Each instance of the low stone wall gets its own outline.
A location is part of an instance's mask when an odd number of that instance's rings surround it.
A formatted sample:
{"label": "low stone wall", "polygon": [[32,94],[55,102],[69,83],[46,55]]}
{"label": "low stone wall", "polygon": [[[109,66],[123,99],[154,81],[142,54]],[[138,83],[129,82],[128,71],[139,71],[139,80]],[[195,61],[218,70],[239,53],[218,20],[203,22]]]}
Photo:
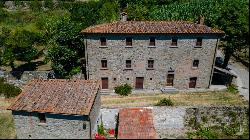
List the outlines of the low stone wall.
{"label": "low stone wall", "polygon": [[[16,86],[21,87],[27,82],[30,80],[35,79],[51,79],[56,77],[56,75],[51,71],[23,71],[25,72],[19,71],[14,71],[10,72],[0,71],[0,77],[4,77],[7,81],[8,83],[13,84]],[[79,74],[72,76],[72,79],[85,79],[84,76],[84,74],[79,73]]]}
{"label": "low stone wall", "polygon": [[213,107],[198,107],[188,108],[186,109],[185,122],[185,127],[190,130],[191,130],[200,125],[204,126],[205,127],[211,127],[216,126],[220,127],[224,126],[233,127],[242,127],[242,128],[249,125],[249,106],[217,106]]}
{"label": "low stone wall", "polygon": [[[146,107],[152,109],[153,113],[154,125],[159,139],[166,138],[187,138],[186,132],[191,131],[189,130],[194,130],[196,125],[203,125],[204,127],[213,126],[241,126],[244,132],[243,128],[248,127],[249,123],[249,106],[227,106],[203,107],[205,106],[192,107],[186,106],[188,107]],[[103,108],[101,111],[102,120],[105,128],[111,128],[115,129],[117,121],[116,118],[119,112],[119,108],[115,109],[107,109]]]}

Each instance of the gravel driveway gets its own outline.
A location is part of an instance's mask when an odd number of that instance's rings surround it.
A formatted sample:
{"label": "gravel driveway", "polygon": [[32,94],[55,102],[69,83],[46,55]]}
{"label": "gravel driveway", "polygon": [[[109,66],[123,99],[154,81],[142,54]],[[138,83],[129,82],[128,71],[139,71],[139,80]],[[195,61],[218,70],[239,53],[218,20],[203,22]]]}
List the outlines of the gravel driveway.
{"label": "gravel driveway", "polygon": [[[239,62],[237,62],[233,59],[232,58],[229,62],[228,68],[232,69],[229,71],[233,73],[236,75],[237,75],[237,83],[238,89],[240,93],[240,95],[244,96],[245,99],[249,101],[249,69]],[[224,54],[221,52],[223,51],[217,50],[217,56],[224,58]]]}

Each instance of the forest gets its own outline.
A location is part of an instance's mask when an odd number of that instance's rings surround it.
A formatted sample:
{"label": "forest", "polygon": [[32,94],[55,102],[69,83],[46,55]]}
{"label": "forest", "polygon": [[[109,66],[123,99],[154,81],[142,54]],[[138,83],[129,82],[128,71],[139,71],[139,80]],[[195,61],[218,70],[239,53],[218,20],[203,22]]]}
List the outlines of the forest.
{"label": "forest", "polygon": [[243,52],[242,58],[249,62],[249,57],[248,53],[249,49],[249,0],[87,0],[83,1],[67,0],[62,1],[48,0],[39,1],[41,0],[26,1],[16,0],[10,2],[0,1],[0,68],[11,71],[24,70],[45,70],[41,66],[46,65],[63,78],[68,78],[77,73],[84,72],[84,65],[85,61],[84,54],[84,46],[83,42],[84,36],[80,34],[80,31],[88,26],[115,21],[119,20],[121,11],[128,12],[128,20],[185,20],[193,22],[197,21],[199,16],[204,16],[206,25],[212,27],[218,28],[225,31],[226,35],[221,40],[220,47],[224,49],[225,57],[223,67],[226,67],[231,56],[239,52]]}

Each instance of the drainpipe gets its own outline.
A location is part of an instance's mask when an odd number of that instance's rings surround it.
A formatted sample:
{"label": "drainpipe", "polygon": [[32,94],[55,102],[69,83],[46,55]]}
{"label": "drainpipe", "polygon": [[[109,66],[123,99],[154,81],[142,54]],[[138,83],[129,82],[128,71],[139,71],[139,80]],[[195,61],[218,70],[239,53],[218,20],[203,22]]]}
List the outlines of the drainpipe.
{"label": "drainpipe", "polygon": [[210,87],[212,80],[214,68],[216,55],[218,46],[218,43],[219,39],[217,38],[216,46],[215,49],[214,54],[212,67],[210,75],[209,83],[208,88]]}

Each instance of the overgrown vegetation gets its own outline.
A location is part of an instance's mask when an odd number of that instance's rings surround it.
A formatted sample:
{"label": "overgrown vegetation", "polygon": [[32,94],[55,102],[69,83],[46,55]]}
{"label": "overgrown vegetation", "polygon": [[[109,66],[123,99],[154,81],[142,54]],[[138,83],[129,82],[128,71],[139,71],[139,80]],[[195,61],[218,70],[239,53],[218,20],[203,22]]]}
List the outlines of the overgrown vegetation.
{"label": "overgrown vegetation", "polygon": [[240,133],[240,129],[239,128],[240,126],[233,127],[231,126],[219,126],[209,127],[199,126],[196,131],[191,131],[187,132],[188,138],[191,139],[249,139],[249,131],[248,127],[245,127],[243,132]]}
{"label": "overgrown vegetation", "polygon": [[157,106],[173,106],[174,104],[172,100],[171,101],[170,96],[168,99],[164,98],[157,102],[156,105]]}
{"label": "overgrown vegetation", "polygon": [[231,84],[231,85],[228,86],[227,89],[228,92],[235,94],[239,92],[236,85]]}
{"label": "overgrown vegetation", "polygon": [[[200,15],[204,16],[206,25],[224,30],[227,33],[221,45],[225,50],[226,55],[224,67],[226,65],[231,55],[237,50],[243,50],[249,46],[249,20],[248,5],[249,1],[243,0],[219,0],[221,1],[213,0],[208,1],[206,0],[119,0],[77,1],[72,0],[58,1],[55,3],[51,0],[45,0],[44,3],[38,0],[32,1],[19,1],[14,1],[16,8],[7,11],[3,1],[0,2],[0,65],[11,67],[12,70],[17,70],[17,66],[16,61],[21,61],[29,63],[35,59],[46,56],[45,62],[51,62],[52,69],[59,75],[67,78],[79,72],[86,72],[83,66],[84,60],[84,51],[83,37],[79,34],[81,30],[89,26],[112,21],[119,20],[119,16],[120,12],[124,11],[128,13],[128,20],[186,20],[195,22]],[[24,9],[25,2],[29,8]]]}
{"label": "overgrown vegetation", "polygon": [[7,98],[14,97],[21,93],[21,89],[13,85],[6,83],[5,82],[4,78],[0,78],[0,94],[5,94],[3,95]]}
{"label": "overgrown vegetation", "polygon": [[132,87],[128,84],[126,82],[126,84],[118,86],[114,88],[115,92],[116,93],[123,96],[129,96],[127,95],[131,94],[132,90]]}

